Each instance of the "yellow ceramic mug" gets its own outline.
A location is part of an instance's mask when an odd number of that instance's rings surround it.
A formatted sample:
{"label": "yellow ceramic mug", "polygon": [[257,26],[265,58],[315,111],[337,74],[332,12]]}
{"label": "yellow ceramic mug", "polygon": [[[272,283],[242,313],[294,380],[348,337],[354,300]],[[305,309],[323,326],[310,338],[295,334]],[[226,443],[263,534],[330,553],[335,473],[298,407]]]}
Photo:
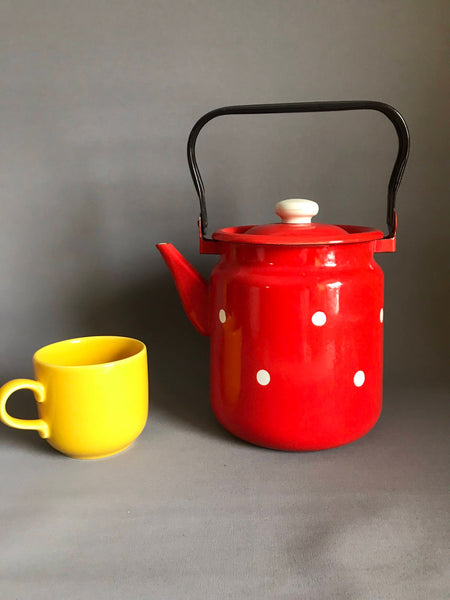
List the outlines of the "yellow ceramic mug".
{"label": "yellow ceramic mug", "polygon": [[[20,379],[12,380],[0,389],[0,420],[13,428],[38,430],[40,436],[56,449],[72,458],[89,459],[104,457],[121,451],[131,444],[141,433],[146,423],[148,411],[148,383],[146,346],[141,342],[131,338],[111,336],[81,338],[58,342],[44,347],[37,351],[33,358],[34,371],[36,380]],[[39,419],[26,420],[13,417],[5,410],[8,397],[15,391],[24,388],[33,390],[37,402]]]}

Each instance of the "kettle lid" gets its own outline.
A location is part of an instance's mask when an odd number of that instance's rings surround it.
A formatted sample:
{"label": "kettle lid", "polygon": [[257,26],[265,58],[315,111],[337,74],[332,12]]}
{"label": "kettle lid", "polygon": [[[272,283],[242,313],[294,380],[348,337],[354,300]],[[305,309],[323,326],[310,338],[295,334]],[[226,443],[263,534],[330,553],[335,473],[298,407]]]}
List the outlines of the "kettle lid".
{"label": "kettle lid", "polygon": [[311,219],[319,212],[319,206],[316,202],[305,199],[288,199],[276,203],[275,212],[281,219],[281,223],[272,223],[263,225],[234,227],[220,229],[213,233],[212,238],[219,241],[256,244],[291,245],[312,245],[365,242],[382,238],[384,235],[382,231],[367,227],[344,225],[334,225],[319,223],[312,223]]}

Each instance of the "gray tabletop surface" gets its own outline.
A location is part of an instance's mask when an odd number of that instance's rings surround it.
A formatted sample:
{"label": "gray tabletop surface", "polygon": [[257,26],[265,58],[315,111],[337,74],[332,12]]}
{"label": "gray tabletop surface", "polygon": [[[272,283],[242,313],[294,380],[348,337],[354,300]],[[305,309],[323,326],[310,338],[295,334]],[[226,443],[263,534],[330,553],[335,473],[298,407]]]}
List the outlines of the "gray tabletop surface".
{"label": "gray tabletop surface", "polygon": [[364,438],[347,446],[323,452],[289,453],[261,449],[234,438],[217,424],[206,401],[187,391],[184,409],[163,401],[162,390],[152,389],[150,415],[146,429],[132,447],[117,456],[95,461],[70,460],[49,447],[35,432],[14,431],[0,425],[0,467],[2,475],[0,494],[0,596],[5,600],[52,599],[243,599],[324,600],[329,599],[440,600],[448,597],[448,429],[447,394],[444,390],[386,389],[382,416],[376,427]]}

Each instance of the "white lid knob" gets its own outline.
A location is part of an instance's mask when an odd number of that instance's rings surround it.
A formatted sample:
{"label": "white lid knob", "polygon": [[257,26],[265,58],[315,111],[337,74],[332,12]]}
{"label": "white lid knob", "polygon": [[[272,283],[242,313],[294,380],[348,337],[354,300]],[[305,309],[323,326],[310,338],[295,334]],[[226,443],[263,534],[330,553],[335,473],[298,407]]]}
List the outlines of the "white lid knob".
{"label": "white lid knob", "polygon": [[313,201],[305,199],[287,199],[277,203],[275,207],[275,212],[281,219],[283,223],[311,223],[311,219],[319,212],[319,205]]}

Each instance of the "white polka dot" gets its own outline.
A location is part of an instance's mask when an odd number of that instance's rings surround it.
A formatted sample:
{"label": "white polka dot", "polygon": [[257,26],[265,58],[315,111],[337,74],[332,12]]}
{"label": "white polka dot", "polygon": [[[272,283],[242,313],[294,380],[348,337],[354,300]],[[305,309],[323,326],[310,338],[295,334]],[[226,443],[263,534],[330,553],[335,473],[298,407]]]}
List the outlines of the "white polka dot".
{"label": "white polka dot", "polygon": [[381,307],[379,316],[380,322],[381,323],[383,323],[384,315],[384,309],[382,308]]}
{"label": "white polka dot", "polygon": [[220,309],[219,312],[219,319],[221,323],[225,323],[226,321],[226,313],[224,309]]}
{"label": "white polka dot", "polygon": [[355,373],[353,380],[356,387],[360,387],[364,384],[365,380],[365,375],[364,371],[360,370]]}
{"label": "white polka dot", "polygon": [[315,326],[323,326],[326,322],[327,318],[325,313],[321,311],[318,311],[313,314],[312,319],[311,318],[312,322]]}
{"label": "white polka dot", "polygon": [[259,370],[256,376],[257,380],[260,385],[265,386],[269,384],[270,380],[270,375],[268,371],[264,370]]}

